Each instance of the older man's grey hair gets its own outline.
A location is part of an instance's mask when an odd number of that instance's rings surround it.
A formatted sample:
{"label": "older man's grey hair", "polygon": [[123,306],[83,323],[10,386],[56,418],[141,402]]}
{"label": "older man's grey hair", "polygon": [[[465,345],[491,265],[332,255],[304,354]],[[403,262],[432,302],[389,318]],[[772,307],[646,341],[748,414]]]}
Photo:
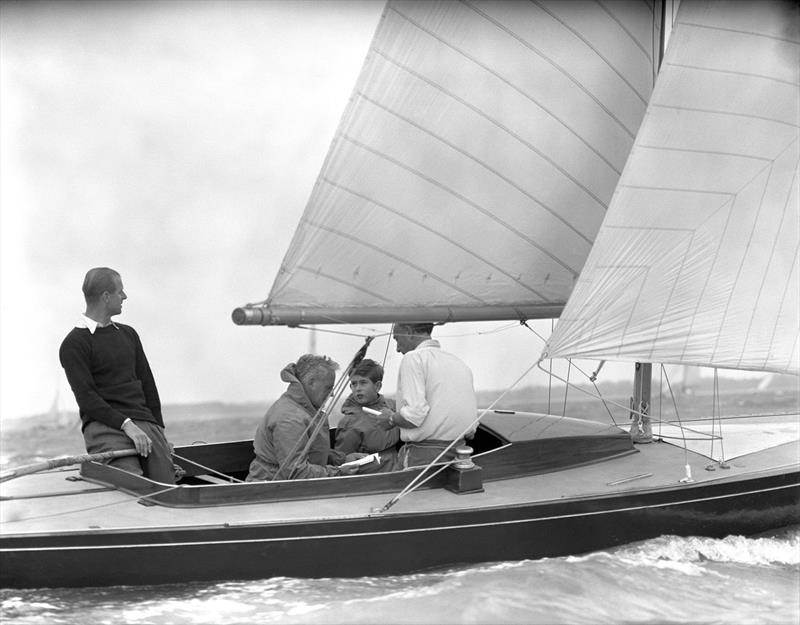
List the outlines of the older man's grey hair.
{"label": "older man's grey hair", "polygon": [[308,383],[313,380],[328,373],[334,373],[340,366],[329,357],[323,355],[305,354],[299,358],[295,366],[295,372],[299,380],[303,383]]}

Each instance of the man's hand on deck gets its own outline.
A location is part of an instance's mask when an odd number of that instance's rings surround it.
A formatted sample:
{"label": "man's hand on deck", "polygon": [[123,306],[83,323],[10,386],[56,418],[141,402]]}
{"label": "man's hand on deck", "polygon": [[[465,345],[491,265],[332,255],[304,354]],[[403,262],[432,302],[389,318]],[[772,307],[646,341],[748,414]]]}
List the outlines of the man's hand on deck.
{"label": "man's hand on deck", "polygon": [[137,451],[142,457],[148,457],[149,454],[152,448],[152,440],[132,421],[128,421],[122,426],[122,431],[132,440]]}

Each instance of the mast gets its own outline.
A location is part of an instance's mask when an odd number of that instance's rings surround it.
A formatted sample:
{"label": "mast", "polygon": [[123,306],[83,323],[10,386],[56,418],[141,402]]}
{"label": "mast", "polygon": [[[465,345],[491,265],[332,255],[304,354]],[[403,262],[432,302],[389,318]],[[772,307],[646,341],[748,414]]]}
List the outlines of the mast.
{"label": "mast", "polygon": [[[633,392],[630,402],[631,411],[630,416],[632,423],[630,430],[631,439],[635,443],[649,443],[653,441],[652,434],[652,426],[650,417],[652,369],[652,363],[636,362],[634,370],[634,383]],[[672,25],[672,17],[675,13],[679,0],[662,0],[661,5],[661,18],[657,68],[660,69],[669,35],[666,28],[667,20],[666,3],[670,2],[670,33]]]}

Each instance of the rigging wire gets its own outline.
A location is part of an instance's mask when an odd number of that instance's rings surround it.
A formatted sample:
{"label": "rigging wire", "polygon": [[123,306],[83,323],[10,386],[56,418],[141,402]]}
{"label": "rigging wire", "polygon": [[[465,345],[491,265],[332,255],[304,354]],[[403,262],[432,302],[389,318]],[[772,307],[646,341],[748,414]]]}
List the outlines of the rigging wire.
{"label": "rigging wire", "polygon": [[[72,509],[64,510],[59,512],[22,518],[11,519],[2,521],[2,524],[44,519],[53,518],[70,514],[105,508],[118,505],[131,503],[129,498],[125,498],[120,500],[86,507],[78,510]],[[142,495],[134,495],[140,500],[144,500],[181,487],[178,485],[173,485],[166,488],[150,493]],[[131,494],[114,487],[113,490],[121,494]]]}
{"label": "rigging wire", "polygon": [[205,470],[209,473],[215,474],[221,477],[226,479],[232,483],[244,483],[244,481],[216,470],[210,467],[201,464],[193,460],[191,460],[177,454],[173,450],[172,454],[173,458],[177,458],[195,466]]}
{"label": "rigging wire", "polygon": [[[562,411],[562,416],[566,416],[566,411],[568,398],[569,382],[568,382],[565,388],[564,395],[564,401]],[[567,380],[569,381],[572,365],[572,359],[568,359]]]}
{"label": "rigging wire", "polygon": [[389,334],[390,338],[387,339],[386,346],[383,357],[381,365],[385,368],[388,357],[388,353],[391,341],[391,339],[394,335],[395,324],[392,324],[390,333]]}
{"label": "rigging wire", "polygon": [[[685,430],[682,422],[673,390],[663,364],[662,363],[661,369],[668,388],[678,422],[678,427],[683,441],[684,459],[687,472],[686,481],[691,481],[688,456],[688,448],[686,444],[687,439],[685,434]],[[713,446],[713,427],[712,429],[711,436],[712,444]],[[702,436],[703,436],[703,433],[699,432],[693,432]],[[694,440],[704,440],[702,439],[691,439]]]}
{"label": "rigging wire", "polygon": [[518,327],[522,322],[518,322],[514,321],[514,322],[509,323],[491,330],[470,332],[468,333],[438,335],[442,338],[459,338],[475,336],[482,336],[495,334],[506,331],[510,329]]}
{"label": "rigging wire", "polygon": [[[717,428],[719,433],[720,447],[720,459],[718,463],[718,466],[723,469],[728,469],[729,466],[725,460],[724,445],[724,439],[722,433],[721,404],[719,396],[719,388],[718,369],[714,367],[714,403],[716,408],[712,410],[712,414],[716,414],[718,418],[717,423]],[[712,435],[713,433],[713,424],[714,422],[712,417]]]}
{"label": "rigging wire", "polygon": [[391,336],[391,332],[377,332],[373,329],[367,328],[363,328],[367,333],[346,332],[346,331],[327,329],[316,326],[297,325],[292,327],[312,331],[310,330],[345,336],[352,336],[366,339],[367,338],[373,339],[385,336]]}
{"label": "rigging wire", "polygon": [[[612,400],[606,399],[574,384],[570,384],[573,388],[589,396],[608,403],[640,417],[650,416],[635,409],[629,406],[624,405]],[[680,425],[681,429],[691,432],[707,439],[711,437],[708,434]],[[567,383],[567,381],[555,374],[552,374],[554,378],[562,382]],[[541,366],[541,360],[535,364],[542,371],[547,373]],[[683,423],[679,419],[679,424]],[[671,424],[674,422],[666,422]]]}
{"label": "rigging wire", "polygon": [[[553,363],[552,359],[549,359],[548,384],[547,407],[547,412],[551,414],[552,396],[552,367]],[[519,324],[525,327],[544,343],[547,343],[546,339],[530,326],[527,322],[527,320],[520,320]],[[551,318],[551,336],[554,328],[554,320]]]}

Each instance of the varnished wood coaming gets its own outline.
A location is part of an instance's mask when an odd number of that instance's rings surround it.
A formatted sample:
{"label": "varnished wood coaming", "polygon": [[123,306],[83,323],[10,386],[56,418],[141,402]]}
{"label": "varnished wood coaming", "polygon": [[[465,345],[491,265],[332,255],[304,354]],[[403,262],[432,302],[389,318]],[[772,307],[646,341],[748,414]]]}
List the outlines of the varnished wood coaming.
{"label": "varnished wood coaming", "polygon": [[[230,505],[350,496],[375,493],[397,493],[421,473],[423,469],[335,478],[203,485],[192,479],[210,468],[219,473],[244,479],[253,456],[252,440],[231,442],[176,448],[177,462],[188,472],[185,481],[174,488],[97,463],[87,463],[82,468],[83,477],[91,481],[116,487],[125,492],[146,498],[143,503],[176,507],[226,506]],[[635,452],[628,435],[622,430],[595,423],[523,413],[498,413],[487,415],[471,442],[485,482],[540,474],[608,459]],[[443,488],[447,474],[442,471],[423,484],[422,488]]]}

